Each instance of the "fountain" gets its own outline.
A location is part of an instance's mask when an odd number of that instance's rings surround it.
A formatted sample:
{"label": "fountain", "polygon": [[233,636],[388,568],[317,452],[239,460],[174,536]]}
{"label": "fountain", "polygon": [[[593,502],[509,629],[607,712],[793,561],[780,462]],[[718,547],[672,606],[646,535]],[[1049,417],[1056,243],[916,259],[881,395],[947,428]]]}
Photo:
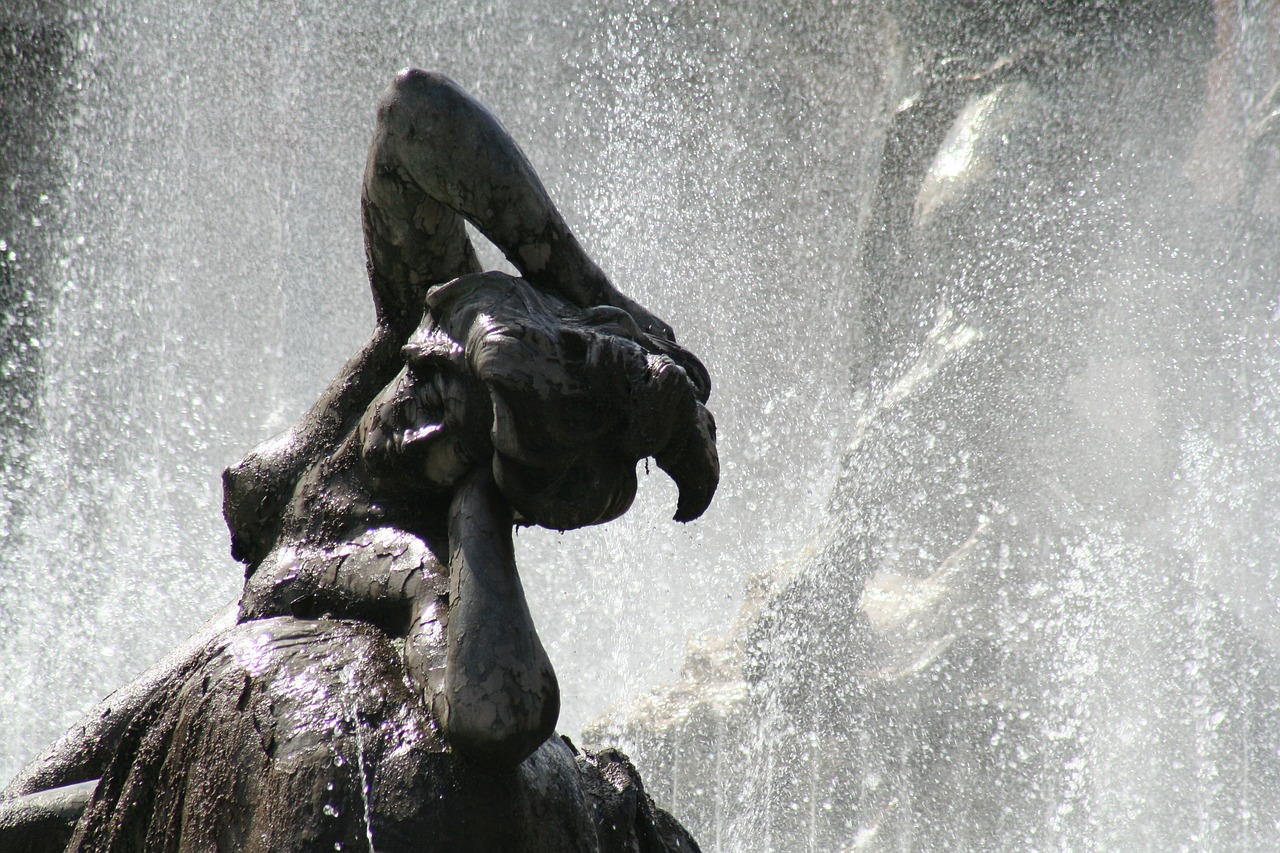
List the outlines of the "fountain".
{"label": "fountain", "polygon": [[1277,386],[1273,3],[1234,12],[1227,4],[1131,3],[1087,26],[1017,8],[992,25],[963,4],[575,2],[565,5],[246,6],[215,21],[175,4],[33,4],[0,22],[36,93],[19,147],[31,170],[3,172],[21,213],[6,211],[3,497],[0,603],[0,775],[8,777],[107,691],[129,679],[235,595],[241,581],[219,520],[217,471],[293,419],[358,342],[363,277],[356,205],[370,106],[391,69],[436,66],[476,91],[520,138],[588,248],[623,288],[673,322],[715,373],[724,476],[718,503],[698,525],[666,533],[671,493],[650,482],[630,516],[611,528],[563,535],[522,532],[516,543],[530,601],[566,698],[561,727],[623,744],[655,794],[709,850],[1004,849],[1271,849],[1278,843],[1276,534]]}

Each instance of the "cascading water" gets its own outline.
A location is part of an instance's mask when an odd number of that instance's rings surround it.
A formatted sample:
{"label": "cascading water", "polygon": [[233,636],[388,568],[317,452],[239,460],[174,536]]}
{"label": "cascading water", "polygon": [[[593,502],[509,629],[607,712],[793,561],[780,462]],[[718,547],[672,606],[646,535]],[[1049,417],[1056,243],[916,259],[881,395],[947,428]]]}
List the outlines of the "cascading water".
{"label": "cascading water", "polygon": [[988,20],[970,3],[591,2],[556,4],[242,4],[234,13],[159,1],[35,3],[0,12],[4,121],[4,315],[0,471],[0,776],[8,777],[95,701],[178,642],[240,589],[219,514],[219,470],[295,418],[371,328],[359,226],[358,189],[376,96],[395,70],[410,64],[444,70],[486,102],[520,141],[588,248],[619,286],[666,317],[711,368],[725,477],[713,510],[687,529],[670,523],[671,488],[653,476],[622,522],[567,535],[522,531],[518,558],[537,624],[562,680],[562,730],[620,739],[656,794],[710,850],[1009,849],[1270,849],[1280,844],[1280,587],[1276,558],[1278,428],[1276,165],[1264,98],[1278,74],[1275,9],[1146,2],[1079,21],[1072,5],[1006,3]]}

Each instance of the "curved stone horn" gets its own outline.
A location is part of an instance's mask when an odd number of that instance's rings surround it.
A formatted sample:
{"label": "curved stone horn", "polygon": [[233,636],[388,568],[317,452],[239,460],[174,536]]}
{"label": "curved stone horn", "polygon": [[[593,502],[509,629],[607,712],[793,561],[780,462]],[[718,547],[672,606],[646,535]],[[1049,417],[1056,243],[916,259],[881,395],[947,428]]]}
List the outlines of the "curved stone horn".
{"label": "curved stone horn", "polygon": [[705,369],[690,353],[678,362],[665,350],[660,354],[651,352],[638,357],[634,351],[628,353],[630,366],[622,371],[629,379],[629,415],[626,433],[619,447],[634,459],[652,456],[660,468],[672,478],[680,492],[674,520],[690,522],[703,514],[715,493],[720,478],[714,418],[703,404],[703,394],[708,386],[689,375],[689,362],[702,370],[701,378],[705,377]]}
{"label": "curved stone horn", "polygon": [[677,484],[679,494],[674,521],[689,522],[701,516],[709,506],[719,483],[719,465],[715,439],[716,431],[714,419],[708,410],[698,404],[692,424],[675,437],[672,443],[655,457],[656,464]]}

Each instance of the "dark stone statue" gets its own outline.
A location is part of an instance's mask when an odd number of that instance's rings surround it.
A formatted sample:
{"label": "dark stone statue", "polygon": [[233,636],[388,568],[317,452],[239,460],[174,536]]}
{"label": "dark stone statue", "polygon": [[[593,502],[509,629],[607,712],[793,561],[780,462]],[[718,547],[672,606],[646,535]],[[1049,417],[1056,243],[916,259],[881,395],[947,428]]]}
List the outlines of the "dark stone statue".
{"label": "dark stone statue", "polygon": [[[378,328],[296,426],[225,471],[225,507],[234,556],[248,566],[240,605],[97,709],[8,785],[0,816],[0,846],[7,850],[146,851],[246,850],[643,851],[697,850],[697,845],[675,820],[652,804],[628,759],[614,751],[586,754],[553,733],[560,703],[556,678],[530,618],[513,557],[514,524],[566,529],[606,522],[624,513],[636,494],[636,462],[650,456],[680,487],[676,520],[696,519],[710,502],[719,478],[707,373],[661,320],[617,291],[572,236],[522,152],[491,114],[450,80],[424,71],[401,73],[382,100],[364,182],[363,217]],[[522,276],[481,272],[463,224],[468,220],[504,252]]]}

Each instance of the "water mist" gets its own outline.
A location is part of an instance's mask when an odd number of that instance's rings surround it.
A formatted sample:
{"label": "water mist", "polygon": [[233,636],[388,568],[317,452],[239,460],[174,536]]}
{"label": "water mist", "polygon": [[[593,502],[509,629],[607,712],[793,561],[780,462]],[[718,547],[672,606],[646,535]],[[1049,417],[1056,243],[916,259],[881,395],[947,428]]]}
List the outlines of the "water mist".
{"label": "water mist", "polygon": [[654,792],[710,851],[1270,849],[1280,843],[1280,572],[1276,564],[1280,389],[1277,159],[1267,97],[1279,77],[1274,3],[1245,11],[1151,0],[1083,19],[1055,4],[1001,4],[990,20],[968,3],[676,2],[253,4],[213,15],[192,3],[19,3],[0,15],[5,145],[0,373],[0,776],[7,778],[111,689],[127,681],[238,594],[242,579],[220,518],[220,469],[292,421],[372,327],[360,234],[358,191],[376,96],[399,67],[433,67],[459,80],[504,119],[591,253],[621,288],[671,321],[711,370],[725,476],[710,513],[687,528],[668,523],[674,488],[646,477],[635,510],[615,526],[563,535],[522,531],[518,558],[537,624],[562,682],[564,732],[622,743]]}

